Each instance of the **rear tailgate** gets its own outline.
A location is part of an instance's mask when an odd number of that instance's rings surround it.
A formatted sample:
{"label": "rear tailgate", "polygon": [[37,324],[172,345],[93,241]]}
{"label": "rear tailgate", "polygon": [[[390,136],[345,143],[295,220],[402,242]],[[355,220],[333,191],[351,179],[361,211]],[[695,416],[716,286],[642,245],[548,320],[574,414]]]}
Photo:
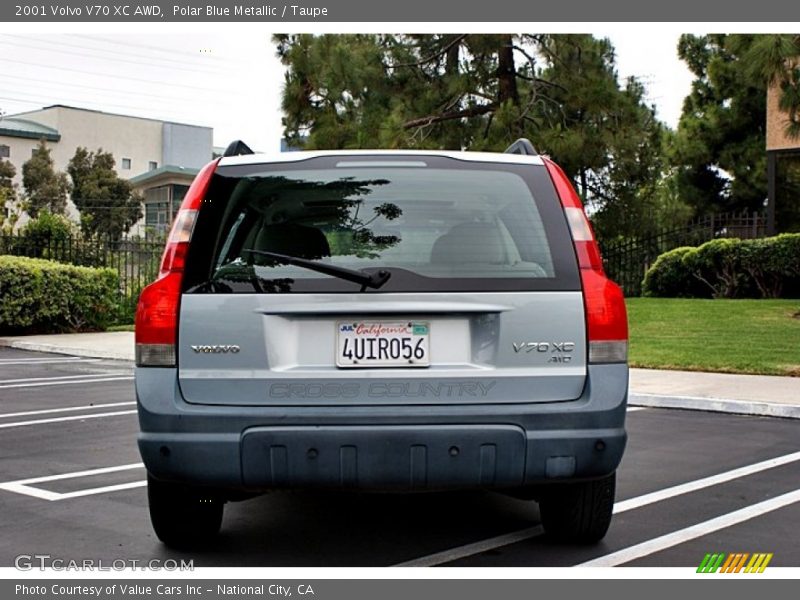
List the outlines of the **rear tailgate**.
{"label": "rear tailgate", "polygon": [[[485,403],[490,402],[550,402],[577,399],[583,390],[586,372],[585,330],[582,295],[578,292],[532,292],[524,293],[449,294],[445,295],[372,295],[367,303],[358,294],[320,296],[312,302],[287,295],[183,295],[178,356],[181,390],[185,399],[192,403],[253,405],[272,404],[296,405]],[[335,366],[337,323],[406,321],[429,323],[430,367],[343,369]]]}
{"label": "rear tailgate", "polygon": [[[222,167],[215,176],[193,234],[181,301],[177,352],[181,393],[189,403],[224,405],[296,405],[439,404],[554,402],[578,399],[585,385],[587,356],[584,305],[574,251],[564,215],[544,167],[537,158],[514,158],[511,165],[484,164],[423,155],[388,160],[345,162],[338,158],[320,158],[292,164]],[[421,364],[349,364],[342,357],[341,337],[350,325],[369,327],[407,323],[425,332],[425,358]],[[255,248],[373,273],[379,268],[392,272],[387,284],[379,289],[360,290],[358,284],[258,257]]]}

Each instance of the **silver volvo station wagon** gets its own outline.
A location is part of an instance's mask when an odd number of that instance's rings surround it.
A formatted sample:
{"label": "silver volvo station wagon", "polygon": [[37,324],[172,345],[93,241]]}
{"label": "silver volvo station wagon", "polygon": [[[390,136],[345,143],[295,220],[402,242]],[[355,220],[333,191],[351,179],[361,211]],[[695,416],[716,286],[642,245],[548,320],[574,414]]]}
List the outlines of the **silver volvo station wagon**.
{"label": "silver volvo station wagon", "polygon": [[576,192],[561,169],[521,139],[503,153],[424,151],[325,151],[261,155],[239,141],[198,173],[182,204],[167,242],[158,279],[141,293],[136,318],[136,391],[140,423],[139,448],[147,469],[150,513],[155,532],[165,544],[178,547],[210,540],[221,529],[224,503],[272,490],[290,488],[412,492],[463,489],[493,490],[538,502],[543,528],[555,540],[590,543],[603,538],[610,524],[615,492],[615,474],[627,440],[624,426],[628,387],[626,310],[621,289],[605,276],[597,244]]}

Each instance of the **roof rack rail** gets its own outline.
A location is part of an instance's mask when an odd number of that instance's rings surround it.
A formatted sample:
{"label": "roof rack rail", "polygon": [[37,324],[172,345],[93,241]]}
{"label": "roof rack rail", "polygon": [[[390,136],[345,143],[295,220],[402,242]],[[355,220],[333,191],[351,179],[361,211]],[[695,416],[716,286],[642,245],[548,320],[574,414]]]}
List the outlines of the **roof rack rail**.
{"label": "roof rack rail", "polygon": [[223,154],[224,157],[243,155],[254,154],[254,151],[246,144],[240,140],[235,140],[228,145]]}
{"label": "roof rack rail", "polygon": [[526,138],[519,138],[506,149],[503,153],[536,156],[538,153],[532,143]]}

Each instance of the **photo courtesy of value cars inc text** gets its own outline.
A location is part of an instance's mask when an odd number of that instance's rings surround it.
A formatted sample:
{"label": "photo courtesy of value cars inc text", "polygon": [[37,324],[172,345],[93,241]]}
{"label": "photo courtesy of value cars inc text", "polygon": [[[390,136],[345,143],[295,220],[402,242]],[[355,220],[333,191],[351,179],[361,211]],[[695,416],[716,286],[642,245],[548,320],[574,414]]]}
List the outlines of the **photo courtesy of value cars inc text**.
{"label": "photo courtesy of value cars inc text", "polygon": [[16,597],[90,598],[122,597],[141,598],[163,597],[172,598],[196,598],[204,595],[262,597],[292,598],[301,596],[310,598],[316,595],[311,584],[276,584],[264,583],[252,585],[238,584],[199,584],[174,582],[153,584],[127,583],[117,583],[110,582],[88,585],[61,583],[33,584],[15,584],[14,593]]}

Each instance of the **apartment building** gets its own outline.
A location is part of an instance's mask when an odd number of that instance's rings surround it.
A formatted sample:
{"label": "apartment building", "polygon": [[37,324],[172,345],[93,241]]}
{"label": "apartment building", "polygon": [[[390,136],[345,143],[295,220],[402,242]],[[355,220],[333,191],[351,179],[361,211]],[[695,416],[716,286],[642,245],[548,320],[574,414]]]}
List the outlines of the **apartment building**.
{"label": "apartment building", "polygon": [[[131,181],[137,190],[143,192],[145,205],[145,217],[134,229],[133,233],[141,233],[145,225],[165,230],[171,223],[173,212],[198,170],[213,157],[213,129],[208,127],[117,114],[62,105],[53,105],[38,110],[20,113],[0,118],[0,157],[10,161],[17,169],[17,182],[21,184],[22,166],[29,158],[40,140],[44,139],[49,148],[57,170],[65,171],[68,163],[78,147],[85,147],[92,151],[100,148],[114,154],[117,175]],[[78,212],[70,202],[67,213],[77,221]]]}

